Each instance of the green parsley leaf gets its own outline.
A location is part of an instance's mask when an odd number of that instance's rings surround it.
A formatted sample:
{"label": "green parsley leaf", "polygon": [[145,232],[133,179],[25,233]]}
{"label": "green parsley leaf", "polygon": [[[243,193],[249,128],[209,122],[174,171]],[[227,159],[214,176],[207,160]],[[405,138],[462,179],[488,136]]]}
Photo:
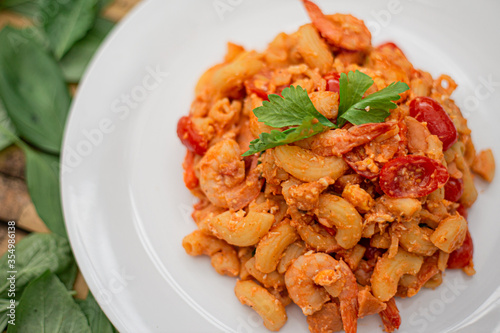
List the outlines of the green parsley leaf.
{"label": "green parsley leaf", "polygon": [[361,100],[362,100],[364,94],[367,90],[374,82],[371,77],[357,70],[354,72],[350,72],[346,75],[345,73],[341,73],[339,80],[339,90],[340,100],[339,105],[338,116],[340,117],[353,105]]}
{"label": "green parsley leaf", "polygon": [[324,127],[321,123],[312,124],[314,118],[305,120],[299,127],[293,127],[283,131],[273,130],[269,133],[264,132],[260,134],[259,138],[250,142],[249,150],[241,156],[249,156],[268,149],[287,144],[307,138],[322,132],[331,127]]}
{"label": "green parsley leaf", "polygon": [[264,101],[262,106],[253,110],[259,121],[271,127],[280,128],[290,126],[295,126],[282,131],[274,129],[269,133],[261,133],[258,139],[251,141],[249,150],[242,155],[247,156],[272,148],[308,138],[329,129],[342,127],[347,121],[357,125],[383,122],[390,114],[389,110],[398,107],[394,102],[400,98],[399,94],[409,89],[408,85],[402,82],[392,83],[387,87],[363,99],[364,94],[373,83],[372,78],[357,70],[348,74],[342,73],[339,80],[340,96],[337,124],[333,124],[324,116],[318,112],[309,98],[307,92],[301,86],[285,88],[282,93],[282,97],[273,94],[268,96],[270,101]]}
{"label": "green parsley leaf", "polygon": [[292,86],[285,88],[282,92],[282,97],[275,94],[268,95],[269,101],[264,101],[262,106],[256,108],[253,112],[258,117],[259,121],[264,123],[269,126],[278,128],[288,126],[302,125],[305,119],[312,119],[316,118],[319,122],[325,126],[333,127],[336,126],[320,113],[316,109],[308,96],[307,91],[300,86]]}
{"label": "green parsley leaf", "polygon": [[355,125],[359,125],[367,123],[374,123],[383,122],[390,114],[389,110],[395,109],[398,106],[392,101],[396,101],[400,98],[400,94],[409,89],[408,84],[401,82],[394,82],[385,88],[379,91],[369,95],[365,99],[363,96],[367,89],[373,84],[373,80],[367,75],[356,70],[356,72],[351,72],[347,75],[342,73],[339,81],[340,91],[340,100],[337,124],[340,128],[348,121]]}

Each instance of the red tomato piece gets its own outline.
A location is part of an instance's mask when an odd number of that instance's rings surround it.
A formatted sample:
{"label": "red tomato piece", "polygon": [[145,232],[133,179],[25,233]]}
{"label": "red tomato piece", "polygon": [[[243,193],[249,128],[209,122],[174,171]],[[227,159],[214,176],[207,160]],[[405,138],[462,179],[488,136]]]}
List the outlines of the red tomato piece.
{"label": "red tomato piece", "polygon": [[324,78],[327,82],[326,90],[329,91],[339,93],[340,88],[339,84],[340,74],[336,72],[332,72],[325,75]]}
{"label": "red tomato piece", "polygon": [[430,133],[436,135],[443,142],[443,151],[445,151],[453,145],[457,141],[458,137],[457,131],[450,117],[439,103],[430,97],[419,96],[412,100],[410,104],[410,115],[421,122],[426,122]]}
{"label": "red tomato piece", "polygon": [[247,92],[247,94],[255,93],[256,95],[264,100],[268,100],[268,96],[267,87],[258,88],[255,84],[255,82],[253,81],[247,81],[246,80],[245,85]]}
{"label": "red tomato piece", "polygon": [[369,246],[367,246],[363,257],[367,259],[368,260],[377,259],[383,255],[384,251],[381,249]]}
{"label": "red tomato piece", "polygon": [[445,186],[445,199],[449,201],[457,202],[459,200],[463,193],[464,189],[463,184],[463,180],[460,178],[456,178],[450,177],[448,181]]}
{"label": "red tomato piece", "polygon": [[199,181],[197,177],[196,176],[194,169],[194,163],[195,153],[189,150],[188,150],[183,163],[184,173],[184,182],[186,187],[191,190],[195,188],[199,185]]}
{"label": "red tomato piece", "polygon": [[463,268],[467,266],[472,261],[474,248],[471,236],[468,230],[466,236],[466,237],[461,247],[460,247],[451,253],[448,259],[447,266],[452,269],[457,268]]}
{"label": "red tomato piece", "polygon": [[267,70],[257,74],[251,79],[245,81],[244,83],[246,90],[247,94],[255,93],[256,95],[264,100],[268,100],[268,94],[270,94],[270,80],[272,76],[272,72]]}
{"label": "red tomato piece", "polygon": [[283,90],[288,87],[290,86],[288,85],[281,85],[276,87],[276,91],[275,94],[280,95],[278,96],[283,97],[282,94]]}
{"label": "red tomato piece", "polygon": [[409,155],[397,158],[385,164],[380,173],[380,186],[384,193],[391,197],[398,198],[406,197],[411,198],[418,198],[429,194],[441,187],[445,185],[448,180],[449,176],[447,169],[441,163],[424,156]]}
{"label": "red tomato piece", "polygon": [[179,121],[177,125],[177,134],[179,138],[186,148],[195,153],[199,155],[204,155],[208,147],[208,143],[206,139],[202,134],[198,132],[194,125],[190,116],[183,116]]}
{"label": "red tomato piece", "polygon": [[327,227],[321,224],[321,225],[330,235],[335,236],[337,232],[337,230],[333,228]]}
{"label": "red tomato piece", "polygon": [[466,207],[461,204],[460,204],[458,208],[456,210],[458,213],[466,219],[468,218],[468,212]]}

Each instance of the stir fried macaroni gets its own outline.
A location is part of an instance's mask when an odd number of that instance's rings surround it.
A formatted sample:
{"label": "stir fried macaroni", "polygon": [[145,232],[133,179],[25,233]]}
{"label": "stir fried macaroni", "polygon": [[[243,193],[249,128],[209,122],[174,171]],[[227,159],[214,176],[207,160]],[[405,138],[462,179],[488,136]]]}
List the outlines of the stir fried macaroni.
{"label": "stir fried macaroni", "polygon": [[[393,332],[402,323],[394,297],[413,297],[422,289],[440,286],[445,269],[461,268],[467,275],[474,275],[472,239],[468,229],[467,210],[477,198],[472,171],[488,181],[493,179],[495,166],[491,149],[476,154],[467,123],[451,96],[456,87],[454,80],[445,74],[435,79],[428,73],[414,67],[394,43],[372,46],[370,32],[361,20],[346,14],[324,15],[314,3],[303,0],[312,23],[301,26],[295,33],[277,35],[264,52],[249,51],[230,42],[224,61],[205,72],[198,82],[189,115],[180,119],[177,132],[187,151],[183,166],[185,186],[199,199],[192,215],[198,229],[185,237],[182,244],[188,255],[207,255],[218,274],[236,277],[235,293],[238,299],[258,312],[268,330],[277,331],[287,322],[286,307],[293,302],[300,307],[307,320],[311,332],[356,332],[358,318],[379,314],[386,332]],[[358,124],[349,123],[245,157],[251,141],[266,133],[287,128],[273,128],[261,122],[252,111],[268,100],[271,93],[279,95],[289,86],[304,88],[317,111],[334,124],[339,124],[339,104],[344,97],[342,89],[347,73],[356,72],[367,74],[374,82],[363,95],[368,97],[395,82],[407,83],[409,89],[402,93],[387,118],[379,122]],[[363,112],[375,112],[368,106]]]}

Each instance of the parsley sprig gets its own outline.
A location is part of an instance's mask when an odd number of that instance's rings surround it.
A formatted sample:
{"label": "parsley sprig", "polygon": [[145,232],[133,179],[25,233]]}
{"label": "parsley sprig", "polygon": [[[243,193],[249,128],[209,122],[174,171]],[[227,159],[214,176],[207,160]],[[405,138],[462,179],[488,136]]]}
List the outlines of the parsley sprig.
{"label": "parsley sprig", "polygon": [[305,139],[330,129],[340,128],[347,122],[357,125],[383,122],[390,114],[389,110],[395,109],[397,105],[393,102],[400,98],[400,94],[409,89],[408,84],[401,82],[395,82],[383,89],[364,98],[364,94],[373,83],[373,78],[357,70],[348,74],[342,73],[339,80],[340,91],[339,89],[340,101],[336,125],[318,112],[309,98],[306,90],[299,86],[291,86],[282,90],[282,97],[274,94],[268,95],[269,101],[264,101],[263,105],[253,110],[259,121],[271,127],[278,128],[293,126],[282,131],[274,129],[269,133],[261,133],[258,139],[251,141],[249,148],[242,156],[249,156],[267,149]]}

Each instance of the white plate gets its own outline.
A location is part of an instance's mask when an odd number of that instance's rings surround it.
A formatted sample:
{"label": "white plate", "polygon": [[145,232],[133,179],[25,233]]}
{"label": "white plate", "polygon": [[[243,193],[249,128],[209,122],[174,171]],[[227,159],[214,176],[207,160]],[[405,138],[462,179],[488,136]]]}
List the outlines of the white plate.
{"label": "white plate", "polygon": [[[182,238],[196,228],[190,217],[193,198],[183,186],[181,165],[185,151],[175,134],[177,119],[188,112],[196,81],[203,71],[222,59],[227,40],[262,50],[279,31],[292,32],[308,20],[300,2],[287,0],[251,0],[177,1],[151,0],[143,3],[113,31],[92,62],[74,102],[65,135],[62,176],[62,194],[67,227],[76,258],[88,284],[105,312],[121,332],[266,332],[256,314],[238,302],[233,293],[235,280],[215,273],[206,257],[188,257],[181,246]],[[467,1],[333,1],[317,1],[326,13],[349,12],[365,20],[373,33],[375,45],[388,40],[398,43],[415,65],[436,75],[447,72],[460,86],[454,96],[468,118],[477,148],[493,147],[496,158],[500,160],[500,117],[499,22],[500,3],[492,1],[473,2]],[[500,234],[497,211],[500,195],[500,186],[498,177],[494,184],[487,186],[479,180],[480,198],[470,213],[470,226],[476,246],[475,257],[477,275],[470,279],[459,271],[447,272],[444,284],[434,291],[426,290],[411,299],[398,301],[403,321],[400,332],[499,332],[499,275],[497,240]],[[290,307],[288,322],[281,332],[307,332],[306,322],[297,307]],[[379,319],[374,317],[359,321],[359,332],[381,332]]]}

